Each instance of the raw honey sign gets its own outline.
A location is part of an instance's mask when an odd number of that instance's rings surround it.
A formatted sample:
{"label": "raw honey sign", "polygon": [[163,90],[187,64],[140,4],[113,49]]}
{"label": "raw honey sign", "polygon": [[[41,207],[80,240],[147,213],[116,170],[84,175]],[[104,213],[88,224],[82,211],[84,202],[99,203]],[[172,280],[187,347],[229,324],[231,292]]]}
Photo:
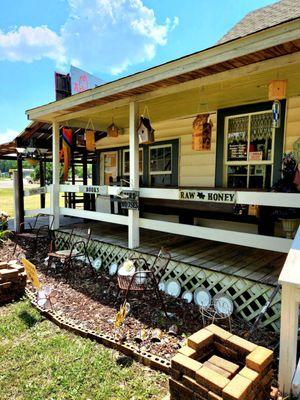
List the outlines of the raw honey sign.
{"label": "raw honey sign", "polygon": [[40,289],[41,288],[41,284],[38,277],[36,268],[34,264],[24,258],[22,258],[21,261],[23,264],[28,278],[36,289]]}
{"label": "raw honey sign", "polygon": [[236,200],[236,193],[232,191],[218,191],[198,190],[179,190],[179,199],[181,200],[196,201],[208,202],[233,204]]}

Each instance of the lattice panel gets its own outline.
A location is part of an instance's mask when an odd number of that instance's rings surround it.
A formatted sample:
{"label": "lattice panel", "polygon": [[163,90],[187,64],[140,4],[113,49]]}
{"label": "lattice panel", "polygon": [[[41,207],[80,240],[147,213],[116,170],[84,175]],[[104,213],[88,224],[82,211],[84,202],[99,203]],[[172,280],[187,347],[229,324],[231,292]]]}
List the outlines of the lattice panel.
{"label": "lattice panel", "polygon": [[[231,297],[234,302],[235,309],[235,313],[250,322],[254,322],[257,316],[270,297],[274,287],[259,283],[232,275],[228,275],[215,271],[193,266],[188,264],[171,260],[162,278],[163,282],[169,279],[176,279],[180,284],[183,291],[187,290],[194,292],[197,288],[202,286],[209,290],[212,296],[219,293],[225,293]],[[106,243],[92,239],[89,245],[89,255],[94,259],[101,256],[102,262],[102,266],[107,269],[111,263],[115,262],[119,265],[124,262],[127,258],[138,257],[144,257],[150,265],[154,262],[155,256],[132,250],[115,245]],[[272,305],[268,310],[261,325],[278,332],[280,327],[280,310],[281,294],[277,293]],[[58,249],[63,249],[67,240],[68,234],[63,232],[56,232],[56,245]],[[160,272],[158,267],[156,274]]]}

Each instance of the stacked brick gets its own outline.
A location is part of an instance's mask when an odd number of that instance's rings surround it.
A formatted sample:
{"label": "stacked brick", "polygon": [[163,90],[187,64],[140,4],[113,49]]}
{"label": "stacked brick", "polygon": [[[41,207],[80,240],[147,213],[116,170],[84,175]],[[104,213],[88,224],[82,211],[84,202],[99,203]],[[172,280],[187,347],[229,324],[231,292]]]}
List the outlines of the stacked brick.
{"label": "stacked brick", "polygon": [[17,299],[24,295],[25,288],[26,284],[26,274],[23,266],[16,264],[11,265],[1,261],[0,266],[0,305]]}
{"label": "stacked brick", "polygon": [[171,400],[265,400],[269,398],[273,373],[272,366],[273,352],[266,348],[256,345],[217,326],[212,324],[190,336],[187,341],[187,345],[181,348],[173,358],[171,362],[171,377],[169,381]]}

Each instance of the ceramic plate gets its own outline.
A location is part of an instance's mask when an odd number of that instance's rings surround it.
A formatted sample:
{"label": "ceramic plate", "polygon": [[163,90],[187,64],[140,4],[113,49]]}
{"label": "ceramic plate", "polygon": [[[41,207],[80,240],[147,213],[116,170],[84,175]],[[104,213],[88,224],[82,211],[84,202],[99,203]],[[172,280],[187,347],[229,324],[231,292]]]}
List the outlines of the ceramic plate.
{"label": "ceramic plate", "polygon": [[159,284],[159,290],[161,291],[165,291],[166,286],[165,282],[161,281]]}
{"label": "ceramic plate", "polygon": [[217,313],[227,316],[230,316],[233,312],[233,308],[234,308],[232,300],[227,296],[223,294],[217,294],[213,299],[213,301],[214,307]]}
{"label": "ceramic plate", "polygon": [[94,260],[92,264],[93,268],[97,271],[99,271],[102,265],[102,259],[100,258],[98,258]]}
{"label": "ceramic plate", "polygon": [[211,303],[211,296],[208,290],[204,288],[199,288],[195,290],[194,295],[194,300],[195,304],[203,308],[207,308],[210,307]]}
{"label": "ceramic plate", "polygon": [[191,303],[193,299],[193,294],[189,291],[185,291],[182,295],[181,297],[188,303]]}
{"label": "ceramic plate", "polygon": [[168,294],[174,297],[178,297],[179,296],[181,291],[181,287],[179,283],[175,280],[173,279],[171,279],[167,281],[165,290],[167,294]]}
{"label": "ceramic plate", "polygon": [[109,275],[111,276],[115,275],[118,269],[118,267],[117,263],[112,263],[109,267]]}

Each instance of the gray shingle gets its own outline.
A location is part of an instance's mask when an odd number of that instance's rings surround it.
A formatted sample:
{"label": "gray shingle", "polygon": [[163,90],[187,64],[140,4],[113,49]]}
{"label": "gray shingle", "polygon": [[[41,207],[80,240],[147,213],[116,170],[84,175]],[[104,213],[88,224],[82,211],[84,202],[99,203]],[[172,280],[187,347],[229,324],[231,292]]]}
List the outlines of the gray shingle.
{"label": "gray shingle", "polygon": [[279,24],[296,18],[300,18],[300,0],[282,0],[273,4],[253,11],[249,13],[218,41],[219,44],[251,34],[256,32]]}

